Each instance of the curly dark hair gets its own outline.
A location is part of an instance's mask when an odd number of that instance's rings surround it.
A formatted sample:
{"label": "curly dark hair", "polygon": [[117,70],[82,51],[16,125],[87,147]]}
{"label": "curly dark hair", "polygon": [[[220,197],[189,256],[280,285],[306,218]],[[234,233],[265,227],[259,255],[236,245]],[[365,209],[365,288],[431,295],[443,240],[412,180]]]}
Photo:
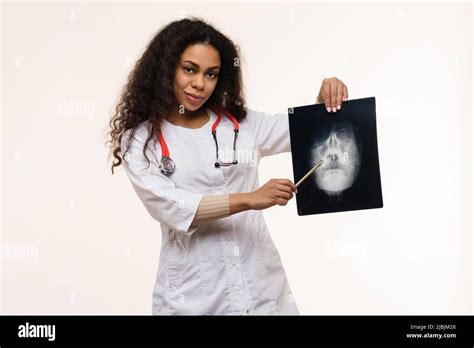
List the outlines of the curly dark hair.
{"label": "curly dark hair", "polygon": [[[176,69],[181,55],[188,46],[199,43],[212,45],[219,53],[221,61],[221,67],[216,86],[212,94],[202,107],[215,108],[221,109],[231,113],[236,119],[241,120],[246,117],[245,102],[242,79],[240,49],[231,40],[201,18],[191,17],[169,23],[160,29],[146,47],[141,57],[135,64],[129,75],[109,124],[111,130],[108,134],[112,138],[105,143],[112,143],[110,152],[116,160],[112,164],[111,170],[113,176],[115,167],[120,165],[125,154],[129,150],[131,141],[138,125],[148,119],[152,127],[144,145],[143,154],[150,165],[146,152],[149,142],[161,121],[165,116],[176,99],[173,92],[173,83]],[[124,132],[132,128],[125,151],[122,156],[121,142]]]}

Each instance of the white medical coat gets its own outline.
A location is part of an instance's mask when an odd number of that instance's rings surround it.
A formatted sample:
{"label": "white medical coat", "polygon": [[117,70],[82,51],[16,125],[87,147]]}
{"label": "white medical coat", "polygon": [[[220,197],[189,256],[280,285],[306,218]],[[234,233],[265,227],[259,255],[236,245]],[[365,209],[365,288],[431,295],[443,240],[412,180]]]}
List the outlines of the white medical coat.
{"label": "white medical coat", "polygon": [[[163,119],[161,128],[176,168],[173,174],[168,177],[162,174],[157,167],[162,154],[159,141],[153,146],[154,137],[149,143],[147,155],[151,162],[147,170],[148,163],[143,155],[143,146],[148,134],[149,121],[145,121],[138,126],[129,151],[125,156],[128,166],[124,163],[125,170],[137,194],[151,216],[161,224],[162,242],[158,269],[152,296],[152,314],[234,315],[259,314],[299,314],[278,252],[270,235],[261,211],[253,210],[244,211],[215,221],[190,228],[201,199],[205,195],[250,192],[259,188],[258,175],[258,162],[262,157],[290,151],[288,115],[282,114],[270,115],[248,109],[246,118],[241,121],[236,146],[237,165],[218,168],[214,167],[216,150],[211,128],[218,115],[207,109],[210,121],[197,130],[174,125]],[[221,160],[232,161],[232,152],[234,136],[234,124],[224,115],[217,129],[217,134]],[[122,154],[130,134],[130,129],[122,137]]]}

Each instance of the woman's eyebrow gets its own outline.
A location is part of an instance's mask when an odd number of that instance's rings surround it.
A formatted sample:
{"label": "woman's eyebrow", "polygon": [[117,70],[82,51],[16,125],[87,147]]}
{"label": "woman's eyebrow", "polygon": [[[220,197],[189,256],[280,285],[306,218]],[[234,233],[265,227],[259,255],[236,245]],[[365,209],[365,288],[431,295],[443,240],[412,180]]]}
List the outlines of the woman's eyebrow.
{"label": "woman's eyebrow", "polygon": [[[181,62],[187,62],[199,68],[199,65],[192,61],[188,60],[185,60]],[[215,66],[208,68],[209,69],[218,69],[221,67],[219,66]]]}

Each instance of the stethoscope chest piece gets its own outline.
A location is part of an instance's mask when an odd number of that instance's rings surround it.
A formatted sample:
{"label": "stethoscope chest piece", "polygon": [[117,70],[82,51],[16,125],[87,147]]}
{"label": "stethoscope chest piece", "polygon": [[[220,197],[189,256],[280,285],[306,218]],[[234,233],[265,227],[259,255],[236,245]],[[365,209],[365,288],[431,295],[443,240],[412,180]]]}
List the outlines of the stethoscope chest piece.
{"label": "stethoscope chest piece", "polygon": [[176,166],[174,161],[169,157],[165,156],[163,156],[159,165],[159,168],[161,172],[167,176],[171,175],[174,171]]}

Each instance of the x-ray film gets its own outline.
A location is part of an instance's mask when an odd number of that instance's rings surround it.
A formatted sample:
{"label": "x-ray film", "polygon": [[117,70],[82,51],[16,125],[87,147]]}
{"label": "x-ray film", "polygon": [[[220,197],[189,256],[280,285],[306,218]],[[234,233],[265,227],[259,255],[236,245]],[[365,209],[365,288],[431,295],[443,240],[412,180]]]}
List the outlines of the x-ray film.
{"label": "x-ray film", "polygon": [[322,164],[300,183],[296,196],[298,215],[307,215],[365,209],[382,208],[383,205],[377,141],[375,97],[342,102],[342,108],[335,113],[326,111],[325,104],[317,104],[295,107],[288,109],[290,131],[294,181],[299,181],[321,160]]}

